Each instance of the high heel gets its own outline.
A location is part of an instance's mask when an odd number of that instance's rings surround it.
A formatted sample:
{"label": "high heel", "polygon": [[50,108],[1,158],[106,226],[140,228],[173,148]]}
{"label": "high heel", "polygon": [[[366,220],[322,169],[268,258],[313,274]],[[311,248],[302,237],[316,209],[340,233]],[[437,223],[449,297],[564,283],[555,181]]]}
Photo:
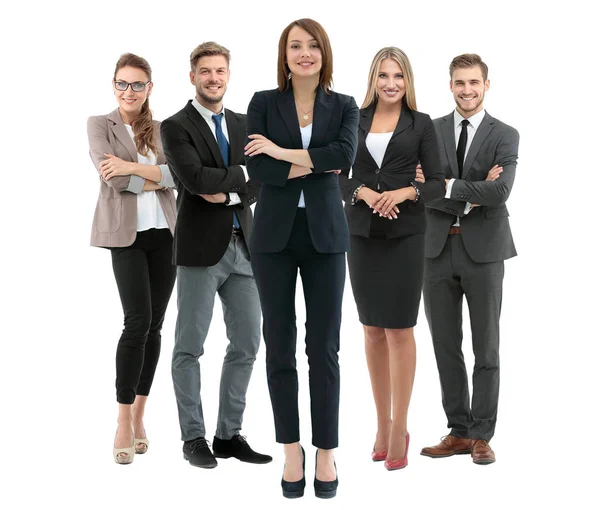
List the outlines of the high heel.
{"label": "high heel", "polygon": [[406,439],[406,443],[405,454],[403,458],[398,460],[393,460],[386,458],[385,463],[385,467],[388,471],[401,469],[406,467],[408,463],[408,459],[407,458],[409,446],[410,436],[407,432]]}
{"label": "high heel", "polygon": [[149,445],[149,440],[146,438],[134,438],[134,442],[135,452],[137,454],[143,454],[147,452]]}
{"label": "high heel", "polygon": [[132,447],[118,448],[113,447],[113,457],[116,463],[125,465],[126,464],[130,464],[133,462],[135,454],[135,447],[133,441],[132,437]]}
{"label": "high heel", "polygon": [[374,462],[384,461],[387,457],[387,451],[376,452],[374,449],[371,454],[371,457]]}
{"label": "high heel", "polygon": [[338,482],[337,471],[337,467],[334,460],[334,467],[336,472],[336,476],[335,480],[331,481],[324,481],[318,480],[316,476],[317,467],[318,449],[315,458],[315,475],[314,484],[315,496],[319,498],[325,499],[329,499],[335,497],[337,492]]}
{"label": "high heel", "polygon": [[303,476],[301,480],[292,482],[286,481],[282,478],[281,482],[282,492],[284,497],[290,499],[300,498],[304,495],[305,483],[305,451],[301,445],[302,457],[302,466]]}

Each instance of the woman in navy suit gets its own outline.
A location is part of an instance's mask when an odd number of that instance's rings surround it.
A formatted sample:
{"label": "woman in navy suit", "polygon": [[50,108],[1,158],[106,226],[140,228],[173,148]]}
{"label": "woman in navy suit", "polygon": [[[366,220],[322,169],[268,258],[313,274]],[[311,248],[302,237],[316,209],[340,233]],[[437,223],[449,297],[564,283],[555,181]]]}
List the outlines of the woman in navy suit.
{"label": "woman in navy suit", "polygon": [[[364,327],[366,355],[377,413],[378,428],[371,459],[377,461],[384,460],[388,470],[406,467],[408,445],[407,416],[416,366],[416,349],[413,329],[416,324],[423,282],[425,215],[424,202],[444,196],[445,186],[433,124],[429,116],[417,111],[412,69],[407,56],[399,48],[389,47],[378,51],[371,65],[367,94],[361,110],[358,149],[350,177],[349,170],[343,169],[340,180],[351,236],[348,260],[350,278],[360,320]],[[425,175],[425,183],[415,182],[415,168],[420,161]]]}
{"label": "woman in navy suit", "polygon": [[250,243],[252,262],[263,313],[263,333],[266,345],[267,375],[274,416],[277,442],[283,443],[286,458],[282,486],[284,497],[300,497],[304,490],[304,451],[299,444],[298,389],[295,354],[296,334],[295,294],[298,269],[302,279],[306,308],[306,351],[310,368],[309,372],[313,444],[318,448],[316,458],[315,495],[326,498],[335,496],[338,482],[332,450],[338,446],[339,380],[338,356],[342,298],[345,278],[345,253],[349,247],[349,233],[339,194],[338,172],[354,161],[357,145],[358,109],[353,98],[332,91],[332,53],[327,34],[319,23],[309,19],[293,21],[284,31],[279,41],[278,89],[255,93],[248,108],[248,124],[247,167],[250,178],[262,183],[260,198],[256,206],[253,233]]}

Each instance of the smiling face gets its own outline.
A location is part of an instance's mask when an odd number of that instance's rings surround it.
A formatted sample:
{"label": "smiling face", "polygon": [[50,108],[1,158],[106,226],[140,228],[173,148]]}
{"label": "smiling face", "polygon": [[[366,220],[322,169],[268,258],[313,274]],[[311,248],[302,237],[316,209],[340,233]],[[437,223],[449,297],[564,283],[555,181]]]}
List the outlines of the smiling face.
{"label": "smiling face", "polygon": [[483,74],[480,66],[476,66],[467,68],[458,68],[453,71],[450,87],[457,105],[457,110],[464,118],[468,118],[482,110],[485,93],[489,88],[490,82],[483,79]]}
{"label": "smiling face", "polygon": [[227,89],[227,85],[230,77],[230,73],[226,57],[222,55],[200,57],[196,63],[195,71],[190,72],[190,78],[191,82],[196,88],[196,96],[198,100],[202,105],[211,110],[217,112],[221,110],[223,97]]}
{"label": "smiling face", "polygon": [[387,104],[395,104],[401,102],[405,94],[406,90],[403,71],[397,61],[390,58],[386,58],[381,63],[377,77],[376,85],[376,89],[378,96],[378,101]]}
{"label": "smiling face", "polygon": [[322,57],[321,50],[316,40],[306,31],[298,26],[294,26],[289,33],[286,48],[286,63],[293,77],[300,78],[319,77],[322,66]]}
{"label": "smiling face", "polygon": [[115,89],[115,82],[138,83],[145,84],[149,82],[149,77],[142,69],[129,66],[125,66],[118,70],[114,78],[113,87],[114,93],[119,105],[120,110],[125,113],[128,117],[133,118],[137,117],[141,111],[143,105],[151,93],[153,84],[149,83],[142,92],[134,92],[131,85],[124,91]]}

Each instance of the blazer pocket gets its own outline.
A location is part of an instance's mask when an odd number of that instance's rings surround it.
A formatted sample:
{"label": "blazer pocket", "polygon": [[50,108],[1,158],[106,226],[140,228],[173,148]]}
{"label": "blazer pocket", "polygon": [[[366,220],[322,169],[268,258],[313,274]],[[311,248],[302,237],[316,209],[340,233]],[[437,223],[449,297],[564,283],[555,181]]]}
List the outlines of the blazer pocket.
{"label": "blazer pocket", "polygon": [[506,217],[510,216],[508,210],[504,207],[505,208],[493,209],[485,211],[485,218],[488,219]]}
{"label": "blazer pocket", "polygon": [[122,207],[122,198],[112,198],[108,199],[100,198],[98,201],[96,211],[96,230],[100,233],[113,233],[118,231],[121,225]]}

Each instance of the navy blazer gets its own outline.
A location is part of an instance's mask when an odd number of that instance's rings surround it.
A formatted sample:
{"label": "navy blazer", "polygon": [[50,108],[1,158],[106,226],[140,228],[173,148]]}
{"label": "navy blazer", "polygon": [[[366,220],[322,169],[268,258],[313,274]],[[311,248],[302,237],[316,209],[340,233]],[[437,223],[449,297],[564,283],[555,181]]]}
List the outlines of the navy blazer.
{"label": "navy blazer", "polygon": [[[313,173],[303,178],[287,179],[292,163],[275,159],[264,154],[245,158],[250,179],[262,182],[259,201],[256,206],[253,232],[250,242],[250,250],[261,253],[281,252],[287,246],[302,190],[304,194],[309,231],[315,248],[319,253],[340,253],[349,250],[349,233],[340,194],[337,174],[323,172],[350,167],[356,155],[359,111],[353,97],[333,92],[328,94],[319,86],[314,104],[312,134],[308,151],[314,166]],[[270,90],[255,93],[249,105],[247,117],[248,135],[261,134],[282,148],[293,149],[302,149],[301,134],[291,85],[286,91]]]}

